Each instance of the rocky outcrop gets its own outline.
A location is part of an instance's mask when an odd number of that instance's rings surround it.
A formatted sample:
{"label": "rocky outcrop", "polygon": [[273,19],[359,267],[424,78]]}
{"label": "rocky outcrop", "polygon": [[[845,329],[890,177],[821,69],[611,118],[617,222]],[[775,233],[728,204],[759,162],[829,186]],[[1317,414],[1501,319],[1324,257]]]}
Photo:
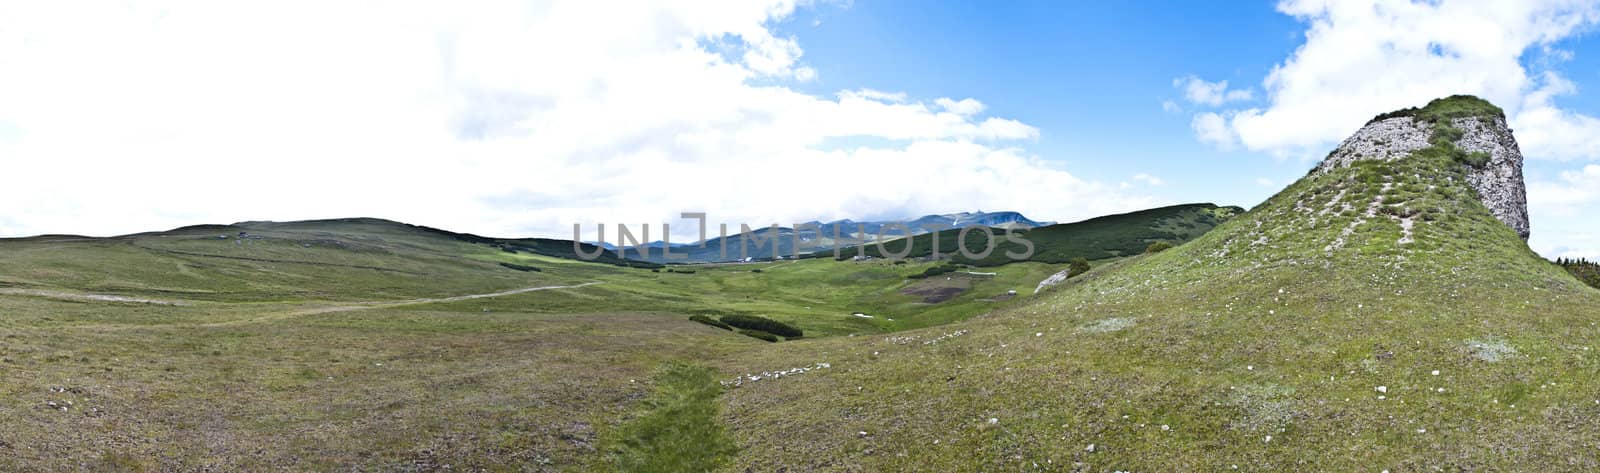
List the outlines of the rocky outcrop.
{"label": "rocky outcrop", "polygon": [[[1501,117],[1467,117],[1451,119],[1451,124],[1463,133],[1453,144],[1464,152],[1481,152],[1489,155],[1489,161],[1479,166],[1460,164],[1467,168],[1467,181],[1476,190],[1480,200],[1495,217],[1516,231],[1526,241],[1530,233],[1525,185],[1522,170],[1523,158],[1511,131]],[[1395,160],[1430,146],[1433,125],[1408,116],[1375,119],[1342,143],[1312,172],[1321,173],[1365,159]]]}
{"label": "rocky outcrop", "polygon": [[1464,132],[1463,137],[1455,142],[1456,146],[1467,152],[1484,152],[1491,156],[1486,165],[1479,167],[1469,167],[1468,182],[1478,192],[1480,199],[1495,217],[1517,231],[1521,239],[1528,240],[1530,233],[1530,223],[1528,215],[1526,191],[1522,168],[1523,158],[1511,131],[1502,119],[1463,118],[1454,120],[1453,124]]}

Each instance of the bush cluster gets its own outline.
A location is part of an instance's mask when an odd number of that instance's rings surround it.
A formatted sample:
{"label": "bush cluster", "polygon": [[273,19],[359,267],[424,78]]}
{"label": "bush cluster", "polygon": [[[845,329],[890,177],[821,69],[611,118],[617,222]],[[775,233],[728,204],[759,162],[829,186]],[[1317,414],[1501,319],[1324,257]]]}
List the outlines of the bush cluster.
{"label": "bush cluster", "polygon": [[710,326],[730,331],[734,330],[734,327],[712,318],[704,315],[694,315],[689,318],[689,320]]}
{"label": "bush cluster", "polygon": [[1158,241],[1151,244],[1145,249],[1145,254],[1155,254],[1173,247],[1170,243],[1163,241]]}
{"label": "bush cluster", "polygon": [[740,329],[738,332],[744,335],[770,342],[776,342],[780,341],[778,336],[764,331],[749,329]]}
{"label": "bush cluster", "polygon": [[953,272],[959,270],[961,266],[953,263],[946,263],[928,268],[924,272],[908,276],[912,279],[921,279]]}
{"label": "bush cluster", "polygon": [[507,268],[519,271],[528,272],[542,272],[542,270],[536,267],[528,266],[505,262],[501,262],[500,265]]}
{"label": "bush cluster", "polygon": [[791,338],[803,336],[803,332],[799,329],[785,323],[754,315],[736,315],[721,316],[721,322],[740,329],[753,330]]}
{"label": "bush cluster", "polygon": [[1577,259],[1563,258],[1557,260],[1556,263],[1564,268],[1575,277],[1581,281],[1595,288],[1600,288],[1600,263],[1591,262],[1585,259]]}
{"label": "bush cluster", "polygon": [[1083,258],[1075,258],[1070,262],[1068,278],[1070,278],[1088,272],[1091,268],[1091,267],[1087,260]]}

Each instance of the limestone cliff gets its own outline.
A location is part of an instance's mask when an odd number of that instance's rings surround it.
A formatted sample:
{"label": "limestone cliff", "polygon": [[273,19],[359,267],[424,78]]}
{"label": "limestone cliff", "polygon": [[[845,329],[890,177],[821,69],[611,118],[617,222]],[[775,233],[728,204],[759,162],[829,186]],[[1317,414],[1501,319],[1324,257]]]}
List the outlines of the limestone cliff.
{"label": "limestone cliff", "polygon": [[1503,115],[1498,109],[1476,98],[1459,96],[1444,100],[1468,100],[1480,102],[1494,112],[1467,116],[1453,116],[1446,114],[1427,115],[1436,104],[1423,109],[1408,109],[1379,116],[1347,139],[1322,162],[1313,173],[1325,173],[1334,168],[1347,166],[1358,160],[1373,159],[1394,160],[1433,146],[1437,141],[1435,134],[1442,123],[1448,123],[1453,130],[1443,138],[1464,154],[1478,157],[1458,164],[1467,167],[1467,181],[1493,216],[1512,228],[1526,241],[1530,233],[1526,193],[1522,170],[1523,158]]}

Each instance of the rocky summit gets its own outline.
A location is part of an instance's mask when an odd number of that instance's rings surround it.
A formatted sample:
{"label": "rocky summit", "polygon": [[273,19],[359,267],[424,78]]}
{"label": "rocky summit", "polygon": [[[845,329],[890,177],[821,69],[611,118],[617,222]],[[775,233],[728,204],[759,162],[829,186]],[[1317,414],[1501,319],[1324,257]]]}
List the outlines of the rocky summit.
{"label": "rocky summit", "polygon": [[1467,168],[1466,180],[1477,193],[1479,199],[1497,219],[1514,229],[1524,241],[1530,234],[1526,193],[1522,170],[1523,159],[1516,141],[1500,109],[1476,97],[1455,96],[1436,100],[1421,109],[1407,109],[1380,115],[1343,142],[1313,172],[1318,175],[1363,160],[1397,160],[1420,150],[1448,144],[1464,157],[1477,156],[1458,163]]}

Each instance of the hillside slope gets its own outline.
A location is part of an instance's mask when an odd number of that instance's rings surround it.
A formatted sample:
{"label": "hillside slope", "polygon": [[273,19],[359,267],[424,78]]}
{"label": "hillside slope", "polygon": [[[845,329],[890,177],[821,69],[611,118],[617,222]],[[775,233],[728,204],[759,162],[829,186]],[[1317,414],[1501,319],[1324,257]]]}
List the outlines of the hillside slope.
{"label": "hillside slope", "polygon": [[[1016,232],[1015,237],[1033,243],[1033,253],[1026,261],[1050,263],[1066,263],[1075,258],[1098,260],[1141,254],[1149,244],[1159,241],[1177,244],[1196,238],[1243,211],[1240,207],[1220,207],[1209,203],[1176,205],[1092,218],[1084,221],[1053,225]],[[972,259],[961,255],[957,248],[958,231],[948,230],[938,233],[938,251],[953,261],[981,266],[994,266],[1014,262],[1006,253],[1023,254],[1027,248],[1019,243],[1005,240],[1004,229],[995,228],[996,242],[993,252],[982,258]],[[840,250],[840,257],[847,258],[860,254],[881,258],[885,250],[892,254],[905,250],[903,240],[859,248],[853,247]],[[908,257],[919,258],[933,254],[933,233],[913,237]],[[981,253],[988,243],[981,232],[972,231],[966,235],[966,246],[972,253]],[[832,250],[816,252],[818,256],[833,257]]]}
{"label": "hillside slope", "polygon": [[[643,259],[657,263],[698,263],[739,261],[746,257],[756,260],[775,259],[773,250],[778,256],[790,257],[796,254],[795,243],[797,236],[803,244],[802,253],[845,246],[852,246],[877,240],[880,234],[888,241],[904,235],[908,228],[913,235],[926,234],[937,228],[956,228],[967,225],[980,225],[1003,229],[1031,229],[1052,225],[1056,222],[1036,222],[1015,211],[986,212],[979,211],[924,216],[910,221],[856,221],[845,219],[828,222],[812,221],[790,227],[752,227],[748,240],[737,235],[743,228],[729,225],[729,236],[720,237],[717,229],[709,229],[705,248],[697,244],[673,243],[671,247],[674,254],[683,256],[669,260],[659,250],[667,245],[659,240],[643,247],[651,248],[651,253]],[[630,248],[630,255],[637,255],[635,248]],[[606,244],[607,249],[616,249],[615,245]],[[775,244],[768,241],[775,238]]]}
{"label": "hillside slope", "polygon": [[[1361,159],[1313,173],[1259,206],[1191,242],[1092,277],[1075,279],[1034,301],[956,325],[883,337],[826,340],[784,345],[723,367],[736,373],[828,362],[830,369],[741,385],[727,392],[725,417],[743,449],[732,470],[901,471],[1218,471],[1590,471],[1600,468],[1600,378],[1596,378],[1600,294],[1531,252],[1516,231],[1491,214],[1467,179],[1473,168],[1447,140],[1388,159]],[[1498,109],[1475,108],[1448,118],[1501,126]]]}
{"label": "hillside slope", "polygon": [[[510,289],[545,283],[579,282],[585,275],[516,270],[499,263],[525,261],[529,255],[574,258],[572,242],[562,240],[489,238],[370,218],[287,222],[245,222],[229,225],[202,225],[107,238],[64,236],[0,239],[0,287],[83,291],[107,294],[217,301],[256,301],[295,298],[330,300],[373,300],[393,298],[432,297]],[[660,267],[652,263],[619,259],[612,253],[603,253],[594,262],[615,266]]]}

